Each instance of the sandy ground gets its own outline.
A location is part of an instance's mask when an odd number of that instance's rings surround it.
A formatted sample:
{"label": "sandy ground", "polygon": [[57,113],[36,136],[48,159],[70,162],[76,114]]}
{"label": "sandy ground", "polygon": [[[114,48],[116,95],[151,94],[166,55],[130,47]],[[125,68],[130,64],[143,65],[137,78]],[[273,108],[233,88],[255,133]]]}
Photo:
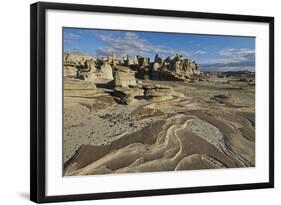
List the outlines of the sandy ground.
{"label": "sandy ground", "polygon": [[[105,174],[110,173],[183,170],[194,169],[238,167],[249,167],[255,165],[255,88],[247,82],[241,82],[236,79],[220,78],[213,76],[208,81],[192,82],[180,82],[156,81],[157,84],[169,86],[174,92],[182,94],[166,100],[152,101],[141,98],[129,105],[119,104],[117,98],[112,95],[113,90],[106,88],[94,88],[75,82],[75,86],[65,86],[64,95],[64,149],[65,175]],[[229,97],[222,102],[216,100],[215,95],[224,95]],[[77,83],[79,84],[79,89],[74,89]],[[141,83],[153,83],[148,80]]]}

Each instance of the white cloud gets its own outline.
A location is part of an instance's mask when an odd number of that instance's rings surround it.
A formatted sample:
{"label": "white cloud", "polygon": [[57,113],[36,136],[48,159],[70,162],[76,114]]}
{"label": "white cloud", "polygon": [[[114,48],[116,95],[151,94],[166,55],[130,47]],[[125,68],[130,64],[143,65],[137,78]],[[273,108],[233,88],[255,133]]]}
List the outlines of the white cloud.
{"label": "white cloud", "polygon": [[115,52],[117,56],[121,57],[127,54],[132,56],[137,55],[142,55],[149,56],[157,54],[166,56],[171,55],[175,55],[177,52],[188,57],[189,53],[185,51],[178,51],[174,49],[164,46],[153,44],[145,39],[142,38],[135,33],[131,32],[127,32],[125,33],[120,35],[112,34],[114,33],[105,35],[103,34],[99,34],[97,35],[100,39],[108,44],[108,46],[102,47],[100,47],[96,49],[97,55],[109,55],[113,52]]}
{"label": "white cloud", "polygon": [[255,51],[250,49],[244,48],[234,49],[236,48],[226,48],[228,49],[223,49],[218,52],[218,54],[224,57],[226,57],[233,60],[234,61],[240,61],[252,59],[255,55]]}
{"label": "white cloud", "polygon": [[205,54],[209,53],[203,50],[197,50],[192,53],[195,55],[199,55]]}
{"label": "white cloud", "polygon": [[238,48],[240,49],[234,48],[226,48],[217,52],[217,54],[222,58],[213,59],[203,62],[202,61],[199,65],[205,70],[214,70],[221,71],[226,70],[224,71],[231,70],[249,70],[254,71],[255,69],[255,51],[247,48]]}
{"label": "white cloud", "polygon": [[116,53],[114,49],[110,47],[100,47],[96,49],[96,53],[101,56],[108,56],[112,54],[112,52],[115,52]]}
{"label": "white cloud", "polygon": [[164,57],[174,55],[177,53],[179,53],[187,58],[195,58],[196,56],[206,54],[207,52],[203,50],[196,50],[192,51],[180,50],[175,49],[168,46],[158,45],[150,42],[146,39],[143,38],[135,32],[106,31],[102,30],[79,30],[79,32],[74,33],[70,31],[64,31],[64,41],[69,44],[72,44],[82,38],[84,34],[88,35],[92,35],[104,42],[104,46],[99,46],[101,47],[96,48],[96,55],[101,56],[106,56],[111,55],[113,51],[118,57],[122,57],[127,54],[131,56],[139,55],[148,56],[154,58],[154,55],[157,54]]}
{"label": "white cloud", "polygon": [[79,35],[72,33],[68,32],[64,32],[64,40],[67,41],[75,41],[79,39],[81,37]]}

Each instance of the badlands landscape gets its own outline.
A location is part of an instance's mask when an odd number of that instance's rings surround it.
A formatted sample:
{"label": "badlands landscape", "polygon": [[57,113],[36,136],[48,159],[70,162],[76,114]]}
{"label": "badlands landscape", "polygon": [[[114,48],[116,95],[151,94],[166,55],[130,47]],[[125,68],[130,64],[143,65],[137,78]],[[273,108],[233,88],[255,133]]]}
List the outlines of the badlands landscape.
{"label": "badlands landscape", "polygon": [[228,168],[255,167],[255,73],[248,71],[202,72],[194,60],[183,58],[179,53],[173,56],[163,57],[156,54],[154,60],[141,56],[127,56],[118,59],[114,53],[109,56],[100,58],[93,56],[88,56],[78,52],[64,53],[64,129],[63,146],[64,176],[146,172],[171,171]]}

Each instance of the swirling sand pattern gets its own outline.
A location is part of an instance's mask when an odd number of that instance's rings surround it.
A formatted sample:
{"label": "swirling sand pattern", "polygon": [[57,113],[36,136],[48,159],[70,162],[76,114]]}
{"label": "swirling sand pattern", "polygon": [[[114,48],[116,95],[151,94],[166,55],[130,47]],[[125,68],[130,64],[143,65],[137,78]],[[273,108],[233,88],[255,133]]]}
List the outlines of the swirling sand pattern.
{"label": "swirling sand pattern", "polygon": [[87,175],[117,173],[144,172],[181,170],[207,169],[216,168],[250,167],[255,165],[254,147],[254,139],[248,139],[243,132],[243,128],[254,132],[254,128],[247,118],[242,116],[250,113],[225,113],[194,110],[194,111],[178,114],[169,117],[165,120],[159,120],[145,127],[141,130],[112,141],[110,145],[99,146],[95,145],[82,145],[67,165],[65,171],[65,175]]}

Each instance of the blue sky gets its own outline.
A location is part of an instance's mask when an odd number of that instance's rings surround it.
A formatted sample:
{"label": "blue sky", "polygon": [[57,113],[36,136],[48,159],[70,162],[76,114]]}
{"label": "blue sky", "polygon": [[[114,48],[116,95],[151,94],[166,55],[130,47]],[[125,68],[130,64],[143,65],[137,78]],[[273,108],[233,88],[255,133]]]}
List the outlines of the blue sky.
{"label": "blue sky", "polygon": [[149,57],[153,60],[156,53],[164,57],[174,55],[178,52],[185,57],[196,61],[199,65],[199,69],[204,70],[215,70],[219,71],[240,70],[255,70],[255,37],[249,37],[229,36],[213,35],[189,34],[168,33],[150,32],[121,31],[72,28],[64,28],[64,52],[78,51],[89,55],[98,56],[105,56],[109,55],[114,51],[118,57],[122,57],[128,54],[132,56],[137,55],[141,55]]}

